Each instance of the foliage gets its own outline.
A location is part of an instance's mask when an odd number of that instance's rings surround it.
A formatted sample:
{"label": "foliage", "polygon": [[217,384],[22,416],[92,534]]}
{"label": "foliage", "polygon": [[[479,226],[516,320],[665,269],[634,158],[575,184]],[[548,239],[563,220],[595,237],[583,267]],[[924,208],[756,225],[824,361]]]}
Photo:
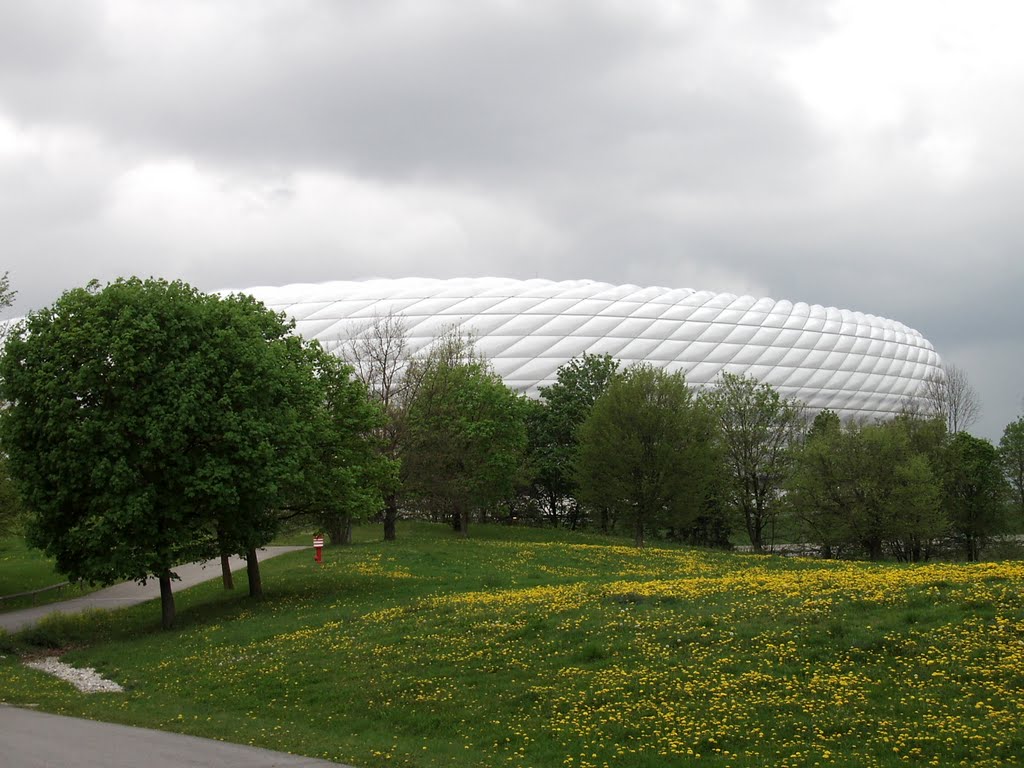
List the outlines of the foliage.
{"label": "foliage", "polygon": [[852,423],[843,426],[829,417],[818,417],[805,442],[794,454],[794,466],[786,481],[786,504],[804,524],[807,537],[824,547],[827,555],[852,545],[862,548],[872,560],[880,558],[887,543],[900,559],[917,561],[927,556],[929,543],[945,532],[946,522],[939,505],[939,487],[926,456],[914,449],[906,424],[898,421],[883,424],[863,425]]}
{"label": "foliage", "polygon": [[443,353],[424,362],[417,374],[417,388],[408,410],[408,438],[401,454],[406,489],[422,505],[451,517],[454,526],[466,537],[471,513],[484,511],[511,495],[521,474],[526,446],[523,402],[482,361],[460,361],[462,354],[445,345]]}
{"label": "foliage", "polygon": [[304,553],[270,560],[266,602],[254,605],[208,585],[182,592],[181,630],[172,634],[155,632],[143,605],[105,617],[54,622],[40,642],[77,644],[64,661],[97,669],[129,688],[125,693],[83,696],[66,684],[23,666],[15,656],[0,660],[1,697],[11,704],[222,739],[368,767],[559,766],[665,768],[672,766],[837,766],[968,765],[986,768],[1017,764],[1024,750],[1021,628],[1024,624],[1024,566],[1020,563],[885,565],[729,555],[674,548],[634,549],[624,541],[560,531],[481,526],[471,541],[459,541],[441,526],[403,523],[399,542],[381,543],[379,528],[357,530],[358,547],[329,549],[321,566]]}
{"label": "foliage", "polygon": [[289,335],[290,326],[248,296],[207,296],[180,282],[131,279],[66,292],[53,306],[33,314],[11,333],[0,364],[2,395],[11,405],[2,423],[4,443],[26,503],[34,513],[28,532],[29,541],[56,559],[57,568],[71,578],[106,584],[122,579],[159,579],[165,625],[173,624],[174,608],[170,587],[174,565],[226,552],[250,553],[272,537],[277,523],[272,510],[289,478],[299,471],[310,434],[305,416],[311,413],[317,391],[301,341]]}
{"label": "foliage", "polygon": [[[374,317],[365,327],[361,328],[344,343],[339,351],[342,357],[353,369],[355,377],[363,384],[370,396],[381,408],[383,419],[377,431],[379,450],[384,457],[400,467],[399,457],[407,436],[407,410],[416,386],[415,375],[410,375],[410,368],[415,372],[422,369],[412,363],[408,342],[408,333],[403,317],[392,313]],[[395,540],[396,526],[399,511],[401,484],[396,482],[391,484],[383,498],[383,519],[385,540]]]}
{"label": "foliage", "polygon": [[643,364],[617,374],[597,401],[579,431],[580,444],[576,472],[582,498],[591,503],[608,507],[617,518],[632,528],[636,546],[643,546],[647,533],[660,527],[683,528],[691,526],[699,515],[708,511],[716,487],[715,480],[719,458],[714,439],[714,423],[704,404],[695,398],[681,373],[670,374]]}
{"label": "foliage", "polygon": [[319,529],[326,531],[333,543],[349,543],[352,523],[364,520],[381,509],[384,494],[392,492],[397,482],[398,461],[388,458],[381,449],[380,433],[384,425],[384,415],[380,406],[370,400],[364,385],[352,376],[352,368],[332,355],[321,352],[315,355],[316,379],[322,390],[322,401],[313,418],[312,455],[301,477],[301,486],[297,491],[306,507],[312,511]]}
{"label": "foliage", "polygon": [[999,444],[999,453],[1004,473],[1008,482],[1014,509],[1019,521],[1024,515],[1024,417],[1019,417],[1017,420],[1006,426]]}
{"label": "foliage", "polygon": [[944,501],[949,513],[954,535],[962,545],[967,560],[978,561],[981,548],[989,537],[1001,531],[1005,524],[1004,511],[1006,484],[999,461],[998,450],[987,440],[975,437],[965,432],[959,432],[953,436],[947,449],[946,471],[943,480]]}
{"label": "foliage", "polygon": [[528,419],[530,438],[530,455],[536,493],[542,499],[552,524],[566,523],[573,529],[584,522],[577,498],[578,488],[574,474],[574,465],[578,450],[578,432],[600,395],[604,392],[618,369],[618,363],[609,356],[585,354],[561,366],[556,375],[556,382],[550,386],[540,388],[540,400]]}
{"label": "foliage", "polygon": [[725,458],[731,477],[727,498],[731,507],[743,522],[754,550],[759,552],[763,550],[766,534],[778,514],[781,488],[789,470],[790,447],[799,437],[804,422],[800,403],[784,399],[773,387],[750,377],[724,372],[714,388],[705,396],[716,416],[724,447]]}
{"label": "foliage", "polygon": [[[20,526],[25,512],[17,491],[10,474],[9,464],[5,453],[0,450],[0,536],[5,536],[14,533]],[[7,309],[13,305],[16,292],[9,287],[9,276],[6,271],[0,278],[0,310]],[[5,321],[0,321],[0,346],[4,343],[10,329],[9,323]]]}
{"label": "foliage", "polygon": [[19,532],[24,522],[25,516],[25,511],[15,483],[10,473],[10,463],[5,453],[0,452],[0,537],[12,535]]}

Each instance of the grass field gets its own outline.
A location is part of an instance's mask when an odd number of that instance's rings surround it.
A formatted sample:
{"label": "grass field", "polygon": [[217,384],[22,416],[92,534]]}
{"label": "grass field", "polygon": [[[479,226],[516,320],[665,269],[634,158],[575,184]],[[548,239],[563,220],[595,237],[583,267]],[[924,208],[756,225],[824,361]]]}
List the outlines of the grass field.
{"label": "grass field", "polygon": [[[63,583],[67,579],[54,570],[53,562],[37,550],[30,550],[19,536],[0,537],[0,598]],[[51,590],[28,596],[0,600],[0,612],[72,598],[93,591],[88,587],[82,587],[76,584],[70,584],[59,589]]]}
{"label": "grass field", "polygon": [[[700,765],[777,766],[1016,765],[1024,754],[1024,564],[902,566],[810,561],[655,548],[639,551],[610,540],[543,531],[479,527],[463,542],[443,527],[420,524],[401,527],[397,543],[378,542],[379,528],[360,530],[356,545],[327,549],[322,567],[312,562],[312,552],[281,556],[263,566],[267,599],[258,605],[209,583],[178,596],[180,629],[160,633],[158,608],[152,604],[113,614],[51,621],[9,645],[0,665],[0,699],[52,711],[174,730],[370,766],[569,766],[573,768]],[[79,666],[94,666],[127,687],[127,694],[80,695],[65,684],[22,666],[10,651],[23,642],[73,645],[63,658]]]}

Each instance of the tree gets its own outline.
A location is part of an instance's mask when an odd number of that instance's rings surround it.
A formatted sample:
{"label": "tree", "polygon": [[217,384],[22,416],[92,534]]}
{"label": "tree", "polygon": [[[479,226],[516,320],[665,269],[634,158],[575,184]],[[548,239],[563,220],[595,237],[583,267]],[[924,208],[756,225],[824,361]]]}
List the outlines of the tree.
{"label": "tree", "polygon": [[24,509],[14,481],[10,474],[9,462],[5,454],[0,453],[0,537],[10,535],[20,530],[21,525],[25,517]]}
{"label": "tree", "polygon": [[298,493],[304,497],[303,506],[310,510],[320,529],[326,531],[332,544],[350,543],[352,520],[364,519],[380,510],[384,495],[392,493],[397,482],[397,461],[388,458],[381,449],[380,434],[386,420],[380,406],[371,401],[364,385],[352,376],[352,370],[346,363],[325,352],[319,352],[315,357],[316,378],[322,392],[322,400],[313,420],[312,458],[306,466]]}
{"label": "tree", "polygon": [[1006,481],[1001,470],[998,451],[988,440],[975,437],[964,431],[953,435],[947,450],[946,472],[943,478],[944,501],[949,513],[953,534],[963,547],[965,556],[969,561],[977,561],[987,538],[1000,531],[1004,523],[1003,513],[1006,490]]}
{"label": "tree", "polygon": [[684,527],[693,522],[708,507],[720,461],[716,448],[713,419],[704,404],[693,395],[681,373],[670,374],[647,365],[637,365],[614,377],[604,393],[599,397],[579,431],[580,441],[576,472],[582,498],[594,504],[608,506],[618,518],[631,524],[635,545],[643,546],[648,533],[659,526]]}
{"label": "tree", "polygon": [[[13,306],[14,301],[17,291],[10,288],[9,279],[9,273],[5,272],[0,278],[0,311],[7,309]],[[3,343],[10,329],[10,323],[6,321],[0,321],[0,344]]]}
{"label": "tree", "polygon": [[[409,375],[410,359],[408,344],[408,332],[402,317],[396,314],[376,315],[369,324],[352,335],[339,350],[342,357],[353,369],[354,374],[381,408],[383,419],[378,427],[379,449],[382,455],[400,467],[399,457],[407,432],[407,411],[415,386],[414,378]],[[384,494],[383,503],[384,540],[390,541],[396,538],[401,484],[395,480]]]}
{"label": "tree", "polygon": [[1002,467],[1008,483],[1013,504],[1018,517],[1024,516],[1024,417],[1019,417],[1016,421],[1006,426],[1000,441],[999,452]]}
{"label": "tree", "polygon": [[542,498],[551,522],[557,524],[567,518],[569,526],[575,529],[580,522],[580,506],[577,499],[578,487],[574,473],[574,465],[578,449],[578,431],[618,370],[618,363],[608,355],[585,355],[574,359],[558,368],[555,384],[540,388],[540,407],[532,409],[529,423],[531,464],[534,477],[533,482],[538,495]]}
{"label": "tree", "polygon": [[792,470],[785,484],[787,505],[806,526],[806,534],[823,546],[825,556],[830,556],[845,544],[861,547],[871,559],[880,559],[887,543],[900,559],[916,561],[927,556],[927,543],[946,532],[946,522],[940,507],[938,483],[925,455],[915,450],[906,427],[898,422],[867,425],[852,423],[843,426],[835,419],[818,415],[804,443],[794,453]]}
{"label": "tree", "polygon": [[790,446],[799,436],[804,422],[801,407],[797,402],[786,400],[772,387],[746,376],[723,373],[717,384],[705,395],[717,419],[724,446],[726,460],[731,476],[728,497],[731,506],[742,520],[755,552],[763,551],[766,532],[775,520],[779,505],[781,487],[789,468]]}
{"label": "tree", "polygon": [[943,364],[942,370],[929,377],[924,383],[923,396],[931,412],[945,419],[948,433],[952,435],[967,429],[975,423],[980,414],[981,406],[977,393],[969,382],[966,371],[952,364]]}
{"label": "tree", "polygon": [[408,438],[402,452],[404,483],[411,495],[421,503],[451,515],[453,525],[463,536],[467,536],[471,512],[484,510],[511,495],[522,469],[526,444],[523,403],[485,363],[477,361],[460,362],[451,345],[442,345],[437,355],[426,360],[417,375],[417,390],[408,410]]}
{"label": "tree", "polygon": [[[14,482],[10,474],[10,468],[5,454],[0,453],[0,536],[11,534],[19,525],[24,514],[24,510]],[[9,276],[6,271],[0,278],[0,311],[9,308],[13,305],[16,292],[9,287]],[[10,329],[10,324],[5,321],[0,321],[0,346],[2,346]]]}
{"label": "tree", "polygon": [[291,326],[250,297],[205,295],[182,283],[131,278],[66,292],[53,306],[31,315],[12,332],[0,361],[0,395],[11,404],[2,422],[2,439],[23,496],[33,515],[28,530],[29,543],[45,550],[68,577],[106,584],[122,579],[160,581],[163,626],[174,625],[174,604],[171,586],[175,565],[227,551],[247,554],[251,592],[258,596],[261,586],[254,549],[268,542],[277,528],[274,510],[290,477],[301,470],[311,430],[305,417],[314,411],[317,390],[303,342],[290,334]]}

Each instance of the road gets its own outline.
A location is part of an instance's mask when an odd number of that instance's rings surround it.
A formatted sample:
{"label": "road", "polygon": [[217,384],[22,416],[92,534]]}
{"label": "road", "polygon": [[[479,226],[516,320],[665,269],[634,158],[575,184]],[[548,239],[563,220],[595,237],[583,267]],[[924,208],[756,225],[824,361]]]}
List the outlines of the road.
{"label": "road", "polygon": [[0,753],[3,765],[9,768],[126,768],[284,768],[339,768],[340,764],[208,739],[147,729],[66,717],[0,705]]}
{"label": "road", "polygon": [[[15,632],[32,626],[46,616],[56,613],[77,613],[90,609],[114,609],[134,605],[160,597],[158,580],[151,579],[144,586],[134,582],[125,582],[73,599],[0,614],[0,628],[10,632]],[[181,579],[172,583],[174,592],[221,576],[220,559],[205,562],[178,566],[174,570]],[[260,562],[285,553],[309,548],[296,546],[274,546],[259,550]],[[245,568],[245,560],[234,556],[231,560],[232,571]]]}

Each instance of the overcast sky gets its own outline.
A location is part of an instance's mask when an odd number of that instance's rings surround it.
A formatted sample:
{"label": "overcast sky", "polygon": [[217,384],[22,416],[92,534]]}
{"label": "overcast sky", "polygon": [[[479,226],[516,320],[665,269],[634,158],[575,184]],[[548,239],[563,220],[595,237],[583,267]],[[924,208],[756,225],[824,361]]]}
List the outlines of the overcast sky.
{"label": "overcast sky", "polygon": [[1006,0],[533,0],[319,0],[64,0],[0,0],[0,265],[19,292],[15,315],[48,305],[67,288],[132,274],[185,279],[203,290],[378,276],[495,276],[578,279],[715,290],[842,307],[894,318],[924,333],[944,359],[965,368],[982,401],[983,416],[972,431],[995,440],[1021,411],[1024,392],[1024,210],[1024,5]]}

